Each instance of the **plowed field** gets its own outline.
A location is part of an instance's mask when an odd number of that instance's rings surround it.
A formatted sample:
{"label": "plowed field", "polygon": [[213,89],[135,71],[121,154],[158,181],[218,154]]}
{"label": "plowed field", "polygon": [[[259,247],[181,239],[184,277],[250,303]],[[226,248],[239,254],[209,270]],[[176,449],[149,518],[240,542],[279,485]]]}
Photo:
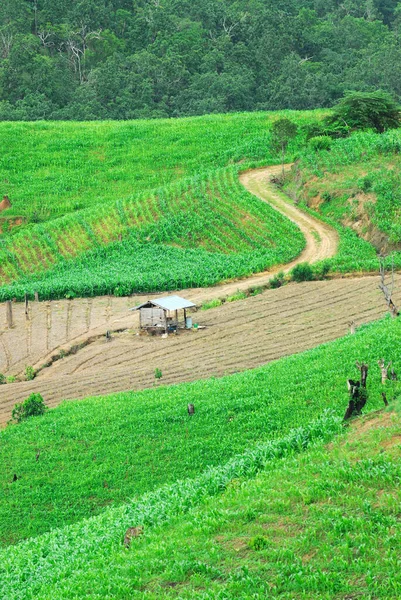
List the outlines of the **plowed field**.
{"label": "plowed field", "polygon": [[[308,349],[347,334],[349,321],[354,320],[360,325],[379,318],[386,313],[386,306],[378,287],[378,276],[294,284],[234,303],[227,303],[219,308],[198,312],[196,321],[207,328],[196,331],[189,331],[164,339],[139,336],[134,333],[116,334],[110,342],[100,338],[73,355],[63,358],[41,372],[34,381],[0,386],[0,421],[4,423],[9,417],[13,405],[34,391],[42,393],[48,405],[54,406],[64,399],[73,399],[131,389],[139,389],[154,385],[154,371],[156,367],[163,371],[162,384],[172,384],[231,373],[258,366],[272,360]],[[114,299],[121,314],[127,315],[126,308],[134,301],[125,299]],[[101,298],[95,308],[104,318],[104,311],[113,312],[113,305],[101,305]],[[134,325],[134,316],[123,316],[121,326]],[[71,327],[75,322],[71,314]],[[400,292],[395,298],[401,300]]]}

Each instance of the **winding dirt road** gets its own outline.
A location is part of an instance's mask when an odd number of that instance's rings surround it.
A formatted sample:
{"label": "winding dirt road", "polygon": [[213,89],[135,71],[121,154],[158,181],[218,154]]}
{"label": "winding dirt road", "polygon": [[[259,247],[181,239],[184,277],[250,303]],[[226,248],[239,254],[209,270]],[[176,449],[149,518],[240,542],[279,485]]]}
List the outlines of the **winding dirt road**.
{"label": "winding dirt road", "polygon": [[[290,285],[280,290],[269,290],[260,296],[197,314],[196,321],[209,327],[203,332],[182,334],[173,341],[144,339],[125,334],[107,345],[102,338],[74,355],[59,361],[40,372],[34,381],[0,386],[0,424],[8,421],[13,405],[35,391],[42,392],[48,405],[54,406],[64,399],[78,399],[86,396],[147,387],[153,384],[154,368],[162,367],[164,383],[175,383],[240,371],[305,349],[346,334],[348,321],[351,317],[359,323],[376,319],[386,311],[377,290],[377,277],[360,280],[312,282],[300,285]],[[23,371],[26,365],[40,366],[61,349],[67,350],[89,338],[103,335],[107,330],[113,331],[135,327],[136,321],[127,308],[143,300],[143,295],[129,298],[106,298],[64,300],[52,302],[31,303],[28,319],[21,304],[14,304],[15,328],[0,330],[0,371],[9,374]],[[230,281],[211,288],[181,290],[180,294],[188,297],[198,304],[210,299],[226,297],[238,291],[265,285],[276,272],[289,270],[302,261],[314,262],[335,255],[338,244],[337,232],[327,225],[300,210],[269,181],[282,170],[279,166],[252,170],[241,174],[240,181],[251,193],[272,206],[297,224],[306,238],[305,250],[292,262],[242,280]],[[5,305],[0,306],[0,322],[5,322]],[[362,293],[366,300],[359,306],[357,300]]]}

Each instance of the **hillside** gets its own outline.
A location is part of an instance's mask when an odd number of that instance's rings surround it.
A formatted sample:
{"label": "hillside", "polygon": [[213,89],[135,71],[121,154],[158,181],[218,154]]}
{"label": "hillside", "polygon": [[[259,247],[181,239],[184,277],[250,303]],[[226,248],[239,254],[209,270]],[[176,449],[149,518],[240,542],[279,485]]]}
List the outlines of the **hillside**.
{"label": "hillside", "polygon": [[[398,322],[387,319],[359,329],[356,335],[346,337],[301,354],[288,357],[259,368],[219,379],[212,379],[174,386],[163,386],[143,391],[96,398],[61,405],[44,416],[0,431],[1,473],[0,479],[5,498],[1,506],[0,532],[3,545],[100,512],[110,504],[120,504],[127,499],[183,477],[192,477],[210,465],[219,465],[258,442],[279,438],[295,427],[309,424],[329,408],[342,417],[347,403],[346,378],[356,376],[355,360],[367,361],[371,367],[369,386],[371,393],[369,409],[382,405],[379,369],[376,363],[377,356],[392,360],[397,371],[400,330]],[[185,409],[190,401],[196,405],[196,417],[189,420]],[[14,472],[19,479],[12,483]]]}
{"label": "hillside", "polygon": [[[263,474],[248,482],[244,476],[232,480],[220,497],[205,501],[201,507],[174,518],[168,525],[145,528],[145,536],[133,541],[129,552],[116,548],[107,567],[107,584],[101,582],[96,592],[117,599],[124,598],[128,587],[133,597],[199,599],[267,597],[271,598],[328,600],[361,597],[366,599],[399,598],[401,591],[401,580],[398,564],[401,541],[399,527],[399,514],[401,465],[400,454],[401,419],[398,411],[375,413],[354,424],[346,434],[327,446],[319,445],[301,455],[275,460]],[[54,584],[47,588],[57,598],[72,598],[69,588],[88,598],[96,598],[88,589],[89,582],[105,578],[103,560],[92,562],[88,571],[77,576],[60,588]]]}
{"label": "hillside", "polygon": [[[332,269],[344,272],[358,268],[362,270],[374,269],[377,264],[376,253],[392,254],[396,267],[401,266],[401,221],[399,188],[401,135],[399,130],[394,130],[381,135],[370,132],[355,133],[348,138],[333,141],[328,149],[314,148],[309,143],[303,150],[296,164],[284,182],[284,190],[301,205],[310,209],[333,224],[338,224],[343,243],[340,242],[339,255],[330,262]],[[351,258],[342,252],[341,246],[345,245],[346,238],[354,239],[358,247],[358,253]]]}
{"label": "hillside", "polygon": [[[398,576],[391,565],[398,547],[396,500],[400,474],[398,443],[400,428],[398,413],[388,413],[350,431],[348,443],[342,438],[325,447],[321,446],[341,431],[340,419],[347,403],[346,378],[355,374],[355,358],[370,363],[368,411],[381,406],[381,385],[376,356],[384,356],[400,369],[395,349],[399,344],[399,323],[390,319],[366,327],[356,334],[300,355],[284,359],[257,370],[216,380],[65,404],[43,416],[1,432],[4,497],[3,510],[0,590],[6,598],[84,598],[141,596],[160,597],[161,590],[172,597],[212,598],[228,592],[235,598],[268,585],[271,593],[326,598],[363,590],[366,597],[385,597],[389,590],[399,590]],[[135,540],[129,553],[122,546],[122,536],[128,526],[145,525],[145,537]],[[194,402],[197,411],[191,419],[186,414],[186,402]],[[398,384],[388,384],[388,396],[398,395]],[[31,535],[37,536],[12,548],[8,544]],[[327,563],[327,556],[336,547],[336,558]],[[384,569],[390,579],[374,576]],[[268,564],[269,578],[261,577]],[[349,561],[350,551],[359,560]],[[62,528],[42,533],[57,525]]]}
{"label": "hillside", "polygon": [[[238,182],[238,172],[261,161],[271,163],[278,162],[270,143],[270,125],[280,114],[257,113],[227,116],[152,122],[84,124],[13,124],[0,126],[7,142],[7,150],[0,159],[0,193],[9,196],[12,206],[0,212],[1,229],[0,274],[2,284],[21,281],[20,287],[0,290],[0,298],[22,298],[26,289],[32,298],[35,290],[44,298],[70,297],[112,293],[120,296],[135,292],[211,285],[225,279],[251,274],[290,260],[302,251],[304,240],[292,224],[248,194]],[[299,137],[291,144],[294,151],[302,142],[304,125],[320,118],[323,112],[311,113],[284,113],[294,117],[300,128]]]}

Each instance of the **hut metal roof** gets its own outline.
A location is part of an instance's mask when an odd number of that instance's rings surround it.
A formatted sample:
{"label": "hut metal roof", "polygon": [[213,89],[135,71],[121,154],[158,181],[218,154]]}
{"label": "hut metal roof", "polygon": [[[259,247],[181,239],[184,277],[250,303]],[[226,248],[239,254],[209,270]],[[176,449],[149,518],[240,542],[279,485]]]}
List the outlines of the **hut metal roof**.
{"label": "hut metal roof", "polygon": [[196,305],[188,300],[178,296],[171,296],[166,297],[162,298],[159,298],[155,300],[150,300],[138,306],[131,309],[132,310],[138,310],[149,305],[152,305],[162,309],[170,311],[183,309],[195,307]]}

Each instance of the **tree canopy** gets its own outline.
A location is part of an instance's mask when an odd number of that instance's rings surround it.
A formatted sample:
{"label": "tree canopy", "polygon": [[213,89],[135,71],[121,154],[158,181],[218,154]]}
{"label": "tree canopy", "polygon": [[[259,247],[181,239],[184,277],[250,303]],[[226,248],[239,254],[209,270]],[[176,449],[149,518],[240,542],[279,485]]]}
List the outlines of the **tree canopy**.
{"label": "tree canopy", "polygon": [[390,0],[284,0],[278,4],[272,0],[3,0],[0,4],[0,119],[122,119],[194,115],[208,113],[252,110],[301,109],[332,106],[347,90],[370,92],[380,88],[390,93],[398,100],[401,96],[401,2]]}
{"label": "tree canopy", "polygon": [[334,108],[333,114],[328,120],[333,124],[344,125],[351,130],[371,128],[380,134],[388,129],[400,127],[400,120],[401,116],[400,109],[397,104],[389,94],[381,91],[371,93],[365,92],[359,92],[349,93],[344,96]]}

